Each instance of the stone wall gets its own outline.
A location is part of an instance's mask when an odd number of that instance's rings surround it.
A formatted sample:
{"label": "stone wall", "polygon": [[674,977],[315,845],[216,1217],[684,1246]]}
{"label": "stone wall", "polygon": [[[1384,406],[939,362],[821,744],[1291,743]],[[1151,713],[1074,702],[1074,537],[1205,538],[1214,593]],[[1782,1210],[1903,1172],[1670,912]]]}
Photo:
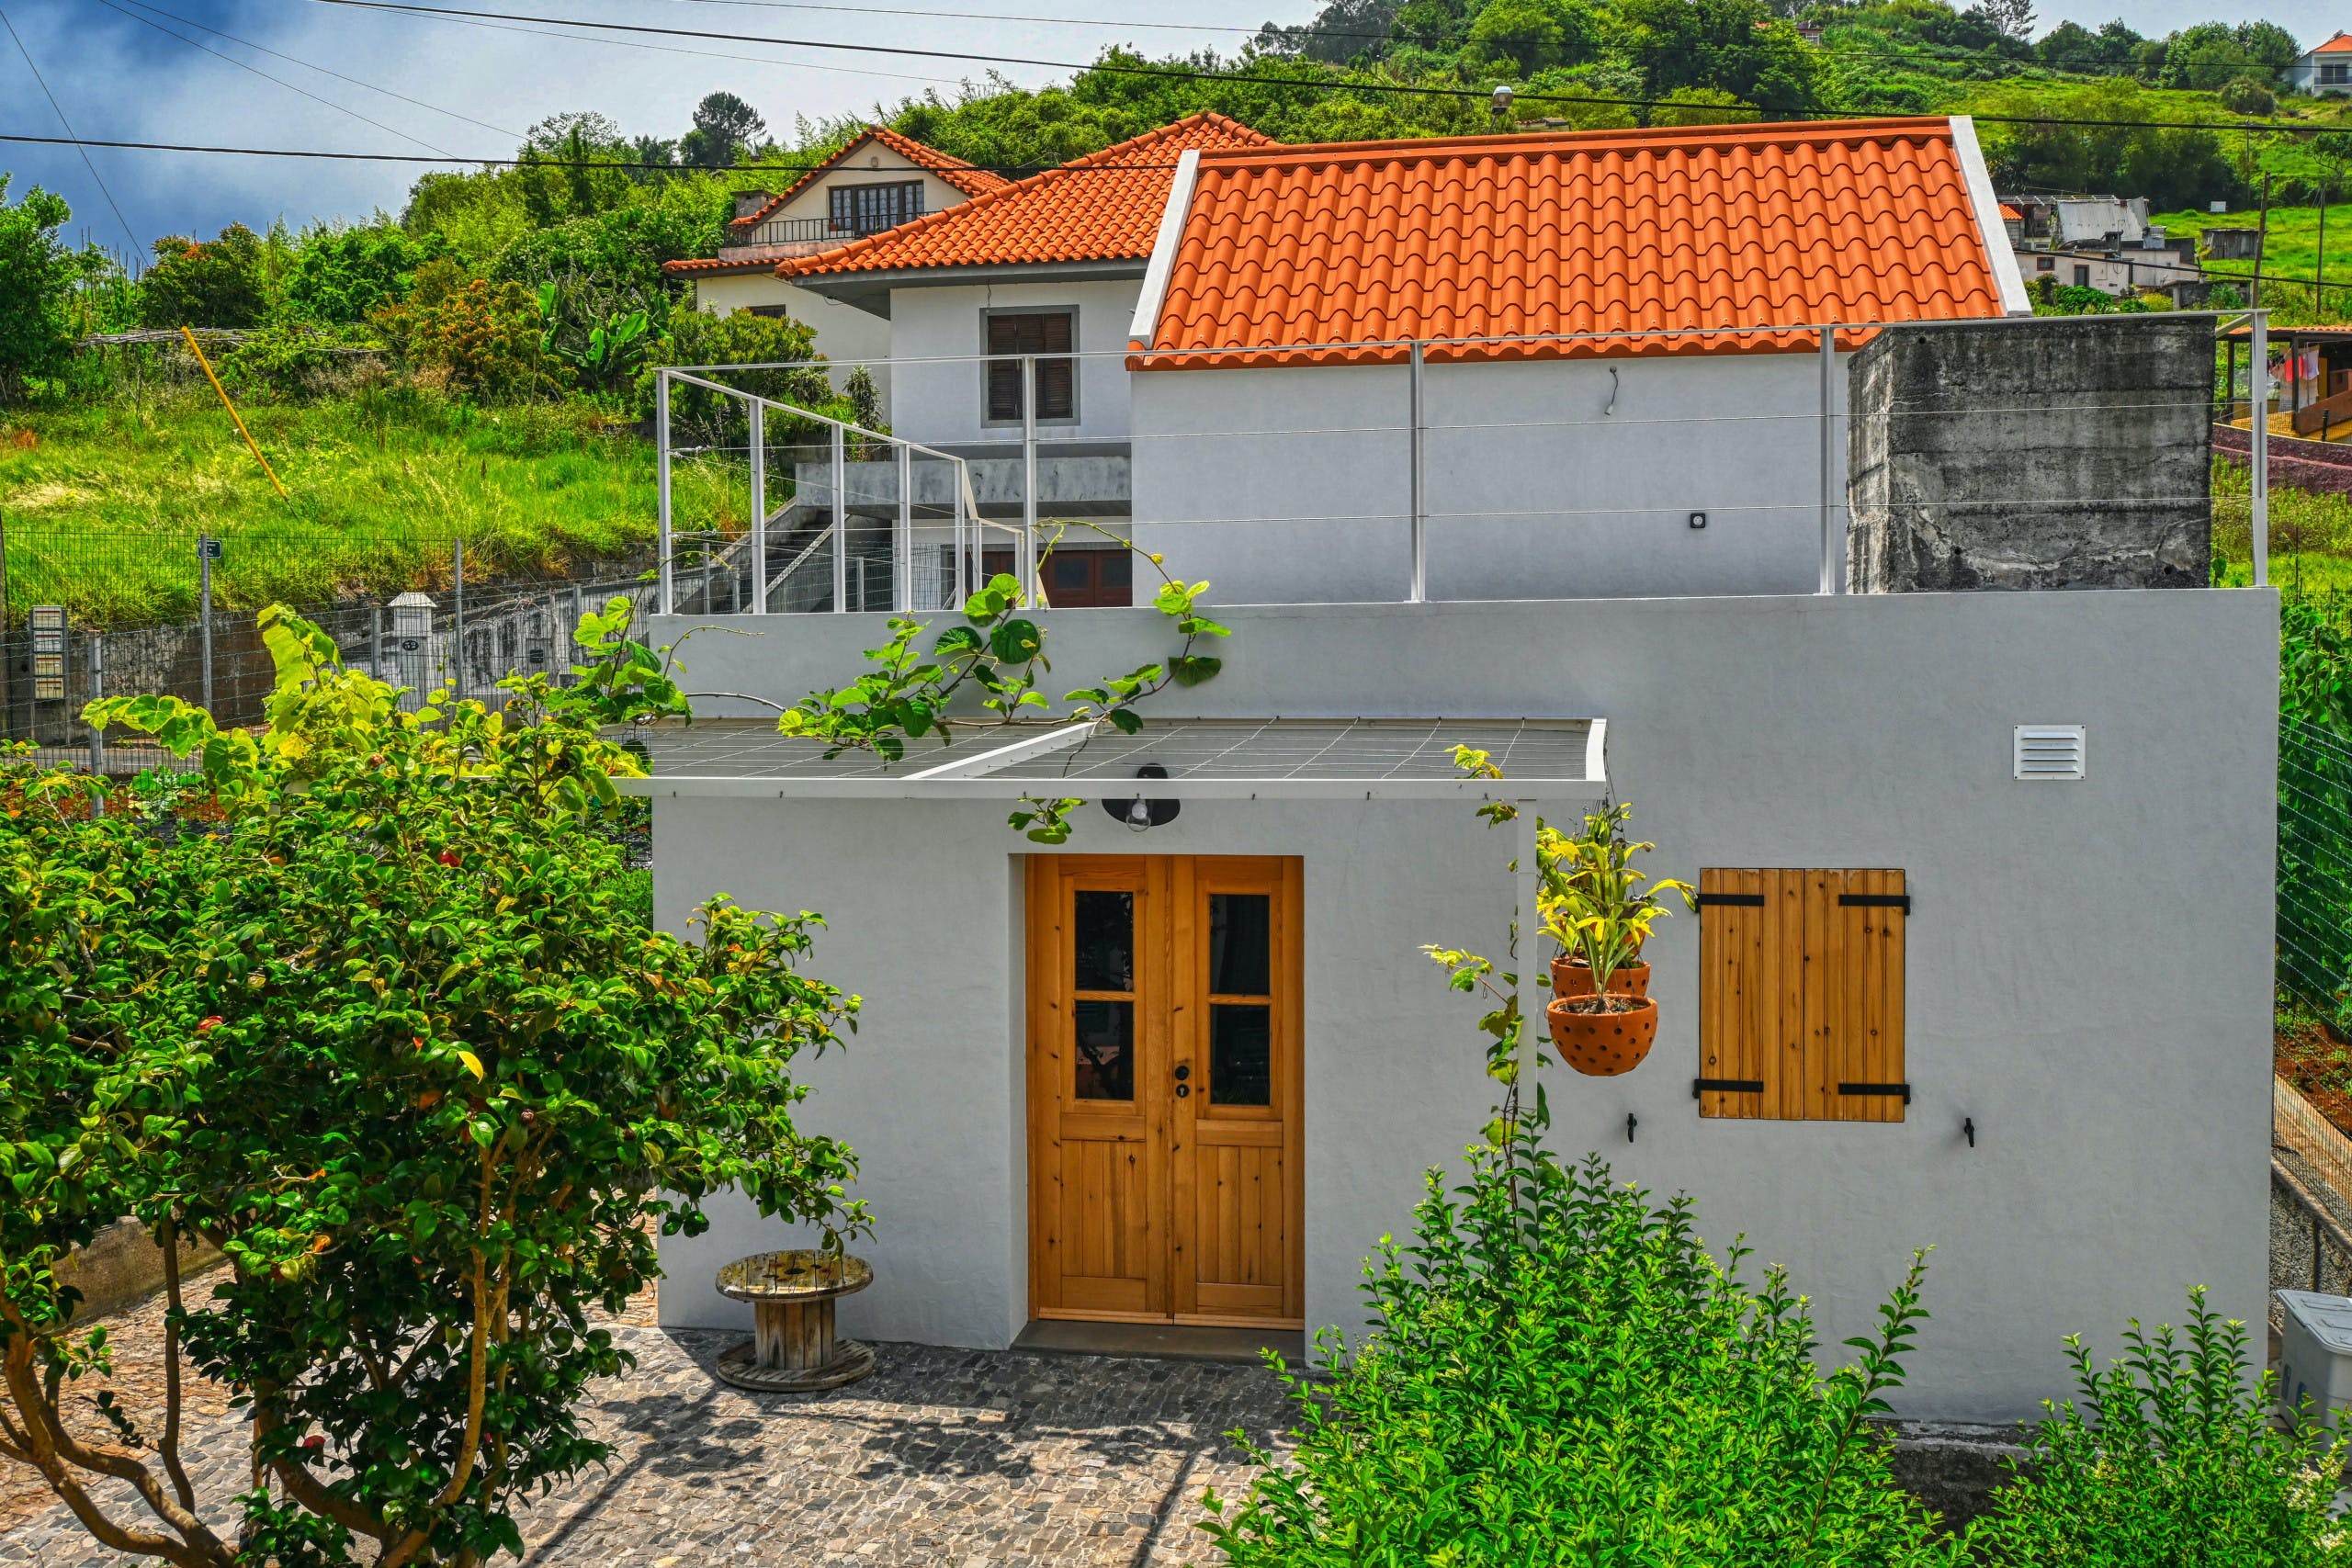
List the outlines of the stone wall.
{"label": "stone wall", "polygon": [[1855,592],[1944,592],[1986,589],[2202,586],[2208,578],[2211,538],[2212,323],[2209,316],[2156,314],[2143,317],[2048,318],[2027,323],[1962,322],[1883,330],[1850,363],[1849,586]]}

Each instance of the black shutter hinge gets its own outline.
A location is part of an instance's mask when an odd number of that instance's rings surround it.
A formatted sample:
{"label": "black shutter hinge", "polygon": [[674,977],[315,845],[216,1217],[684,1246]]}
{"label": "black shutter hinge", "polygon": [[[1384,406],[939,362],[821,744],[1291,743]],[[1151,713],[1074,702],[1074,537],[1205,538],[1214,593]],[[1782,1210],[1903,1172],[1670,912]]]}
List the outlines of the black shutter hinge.
{"label": "black shutter hinge", "polygon": [[1695,900],[1699,907],[1763,907],[1766,900],[1762,893],[1740,893],[1703,892],[1695,895]]}
{"label": "black shutter hinge", "polygon": [[1911,1101],[1911,1085],[1905,1083],[1841,1083],[1838,1085],[1838,1093],[1842,1096],[1871,1097],[1899,1097],[1906,1107]]}
{"label": "black shutter hinge", "polygon": [[1907,915],[1911,909],[1911,897],[1906,894],[1891,895],[1846,893],[1839,895],[1838,901],[1840,906],[1897,908]]}
{"label": "black shutter hinge", "polygon": [[1762,1093],[1766,1087],[1763,1080],[1698,1077],[1693,1080],[1692,1097],[1699,1100],[1704,1092],[1747,1093]]}

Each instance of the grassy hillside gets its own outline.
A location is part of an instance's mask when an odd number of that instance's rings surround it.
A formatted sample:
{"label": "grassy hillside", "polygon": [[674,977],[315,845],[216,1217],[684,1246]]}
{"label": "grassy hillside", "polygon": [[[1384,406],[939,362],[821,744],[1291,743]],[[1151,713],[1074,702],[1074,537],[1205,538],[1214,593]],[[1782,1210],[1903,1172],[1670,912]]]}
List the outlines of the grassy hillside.
{"label": "grassy hillside", "polygon": [[33,603],[67,603],[80,620],[103,624],[182,619],[195,613],[194,537],[208,531],[225,541],[215,592],[222,604],[318,601],[349,592],[383,592],[447,582],[450,540],[467,541],[469,579],[561,573],[574,565],[641,554],[655,531],[654,464],[650,446],[594,409],[575,402],[475,407],[410,387],[391,384],[315,403],[252,406],[244,417],[290,493],[279,499],[210,393],[0,415],[0,525],[5,525],[10,615]]}

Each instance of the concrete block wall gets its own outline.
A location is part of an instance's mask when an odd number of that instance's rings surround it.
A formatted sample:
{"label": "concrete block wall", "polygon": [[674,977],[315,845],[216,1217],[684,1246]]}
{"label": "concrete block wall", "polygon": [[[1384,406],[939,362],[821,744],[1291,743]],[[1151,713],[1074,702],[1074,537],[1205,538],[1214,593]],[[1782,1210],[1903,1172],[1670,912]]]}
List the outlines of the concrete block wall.
{"label": "concrete block wall", "polygon": [[1850,363],[1849,584],[1857,592],[1952,592],[1981,589],[2203,586],[2211,556],[2212,321],[2208,316],[2153,315],[2141,319],[2048,319],[2027,325],[1984,322],[1886,329]]}

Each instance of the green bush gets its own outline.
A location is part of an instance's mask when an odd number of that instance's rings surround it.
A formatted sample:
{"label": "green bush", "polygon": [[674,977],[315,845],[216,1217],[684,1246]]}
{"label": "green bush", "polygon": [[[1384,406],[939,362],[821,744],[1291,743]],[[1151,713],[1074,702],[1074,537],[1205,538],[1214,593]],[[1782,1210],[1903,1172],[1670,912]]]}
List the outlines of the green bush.
{"label": "green bush", "polygon": [[2201,1289],[2192,1292],[2186,1339],[2166,1325],[2146,1336],[2135,1322],[2124,1337],[2128,1355],[2099,1371],[2077,1337],[2067,1341],[2078,1387],[2075,1400],[2051,1407],[2012,1483],[1996,1496],[1995,1512],[1971,1533],[1978,1562],[2004,1568],[2321,1568],[2352,1562],[2352,1542],[2330,1514],[2346,1445],[2314,1424],[2276,1425],[2271,1416],[2278,1374],[2252,1375],[2246,1325],[2213,1314]]}
{"label": "green bush", "polygon": [[343,389],[355,370],[370,358],[345,351],[364,345],[352,332],[327,332],[286,325],[270,325],[254,331],[219,358],[217,368],[224,382],[239,393],[257,393],[282,400],[313,397]]}
{"label": "green bush", "polygon": [[542,344],[542,325],[537,303],[518,284],[467,278],[454,263],[438,259],[419,268],[410,297],[401,303],[378,310],[371,321],[401,360],[427,378],[459,393],[492,401],[530,397],[551,389],[553,367]]}
{"label": "green bush", "polygon": [[315,323],[351,324],[364,322],[372,311],[405,298],[418,267],[448,251],[437,234],[413,235],[390,222],[334,229],[317,229],[306,235],[296,250],[282,283],[282,311],[290,319]]}
{"label": "green bush", "polygon": [[10,175],[0,173],[0,405],[22,397],[28,378],[47,373],[62,364],[72,346],[69,299],[78,273],[74,258],[59,239],[59,231],[71,216],[64,198],[35,186],[16,204],[6,200]]}
{"label": "green bush", "polygon": [[1890,1568],[1949,1561],[1929,1514],[1893,1483],[1888,1447],[1865,1423],[1894,1385],[1917,1318],[1921,1258],[1883,1307],[1880,1335],[1858,1341],[1859,1361],[1822,1375],[1808,1306],[1776,1269],[1753,1291],[1737,1278],[1741,1249],[1721,1266],[1694,1232],[1686,1199],[1654,1207],[1644,1193],[1615,1182],[1598,1159],[1564,1168],[1533,1143],[1475,1149],[1468,1182],[1451,1194],[1432,1173],[1408,1245],[1385,1244],[1366,1270],[1374,1332],[1351,1361],[1335,1336],[1319,1338],[1329,1384],[1286,1374],[1300,1422],[1294,1464],[1267,1466],[1243,1497],[1208,1500],[1207,1529],[1237,1568],[1356,1568],[1363,1564],[1565,1565],[1867,1563]]}
{"label": "green bush", "polygon": [[205,326],[232,328],[256,325],[267,311],[262,239],[242,223],[224,228],[214,241],[200,243],[185,236],[167,236],[153,242],[154,263],[141,280],[142,322],[152,327]]}

